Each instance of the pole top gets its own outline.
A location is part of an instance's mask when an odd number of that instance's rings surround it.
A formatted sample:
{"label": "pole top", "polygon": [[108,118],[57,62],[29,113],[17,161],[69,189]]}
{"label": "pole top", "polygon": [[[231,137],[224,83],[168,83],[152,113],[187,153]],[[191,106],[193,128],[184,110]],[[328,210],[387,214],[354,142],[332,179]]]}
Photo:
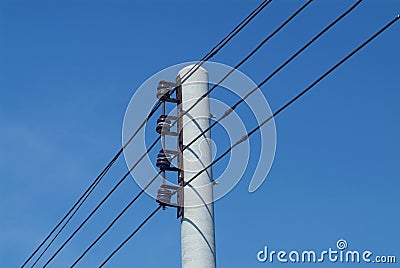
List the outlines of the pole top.
{"label": "pole top", "polygon": [[201,82],[208,83],[208,72],[201,66],[199,66],[195,64],[191,64],[181,69],[178,74],[182,78],[180,79],[184,79],[188,82]]}

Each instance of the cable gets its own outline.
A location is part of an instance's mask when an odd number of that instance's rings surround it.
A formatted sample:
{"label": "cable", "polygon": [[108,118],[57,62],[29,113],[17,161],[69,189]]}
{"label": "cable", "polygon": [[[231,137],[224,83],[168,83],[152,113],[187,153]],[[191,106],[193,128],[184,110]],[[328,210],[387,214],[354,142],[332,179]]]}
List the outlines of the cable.
{"label": "cable", "polygon": [[[34,251],[22,265],[21,267],[23,268],[33,257],[47,241],[64,221],[66,220],[68,216],[72,211],[74,215],[81,205],[87,198],[93,190],[98,184],[107,172],[118,158],[120,154],[121,153],[117,153],[114,157],[107,165],[91,184],[88,188],[82,195],[75,203],[65,215],[51,231],[46,237]],[[71,217],[67,220],[69,221],[72,217]],[[62,227],[62,229],[64,228],[66,224]],[[60,234],[58,233],[55,235],[57,236]],[[75,211],[73,210],[76,209]]]}
{"label": "cable", "polygon": [[50,242],[42,252],[39,256],[34,262],[31,267],[31,268],[34,267],[41,258],[52,244],[55,240],[60,234],[73,217],[89,196],[96,186],[97,184],[89,191],[89,192],[79,205],[77,207],[60,229]]}
{"label": "cable", "polygon": [[221,155],[213,161],[206,167],[189,180],[183,184],[180,188],[174,191],[173,194],[179,191],[189,184],[202,173],[220,160],[230,152],[234,148],[246,140],[258,130],[267,123],[296,101],[320,82],[341,65],[353,56],[368,44],[381,34],[396,22],[400,17],[399,15],[388,23],[377,32],[365,41],[355,49],[337,63],[307,87],[288,102],[276,111],[259,125],[242,137],[234,144]]}
{"label": "cable", "polygon": [[[190,73],[190,71],[184,75],[184,79],[181,83],[187,80],[197,69],[201,67],[202,64],[210,59],[214,56],[225,46],[246,26],[267,6],[273,1],[271,0],[265,0],[254,10],[245,18],[226,36],[216,45],[198,62],[193,66],[191,70],[197,65],[196,70]],[[132,136],[124,147],[124,149],[144,126],[146,122],[150,119],[155,112],[161,105],[161,100],[158,100],[149,114]],[[177,87],[174,87],[169,94],[171,94],[175,91]]]}
{"label": "cable", "polygon": [[[302,53],[306,49],[317,40],[330,29],[346,16],[352,12],[363,0],[358,0],[358,1],[317,34],[307,43],[276,69],[265,79],[254,88],[250,91],[242,98],[237,102],[225,111],[220,118],[214,121],[208,128],[201,132],[198,136],[185,146],[183,150],[189,147],[205,133],[210,130],[233,111],[252,94],[261,87],[272,78],[287,65]],[[213,90],[238,67],[235,67],[226,75],[206,93],[200,97],[200,100],[210,93]],[[275,32],[278,30],[288,22],[290,18],[284,22]],[[188,112],[196,105],[192,105],[187,111]],[[298,14],[299,9],[298,11],[290,17],[293,18],[293,15]],[[254,54],[255,50],[253,50],[249,55]],[[176,156],[175,154],[171,160],[173,160]],[[269,39],[268,36],[263,42]],[[260,47],[259,45],[256,49]],[[305,7],[303,6],[301,9]]]}
{"label": "cable", "polygon": [[302,47],[288,59],[276,69],[254,88],[250,91],[242,98],[229,108],[216,120],[206,129],[199,134],[198,136],[188,143],[185,147],[189,147],[196,141],[226,117],[231,113],[243,102],[251,95],[255,92],[267,82],[272,78],[287,65],[303,52],[307,48],[316,41],[324,34],[330,29],[347,15],[351,13],[363,0],[359,0],[327,26]]}
{"label": "cable", "polygon": [[[270,3],[273,1],[271,0],[264,1],[240,23],[224,38],[213,48],[211,50],[200,62],[201,64],[196,64],[199,66],[203,63],[208,60],[221,50],[232,38],[236,35],[256,16]],[[145,125],[150,118],[151,118],[161,105],[160,99],[154,106],[149,114],[143,122],[142,122],[134,133],[116,155],[114,158],[118,158],[122,153],[125,148],[126,148],[139,132]],[[191,73],[185,78],[187,79],[194,73]],[[158,138],[156,141],[160,139]]]}
{"label": "cable", "polygon": [[[251,13],[233,30],[220,42],[201,60],[201,64],[198,64],[199,67],[205,61],[209,59],[217,53],[236,35],[256,16],[273,0],[268,0],[263,2]],[[124,148],[126,148],[139,132],[143,128],[147,122],[160,106],[162,101],[158,101],[154,106],[149,114],[144,121],[140,124],[138,128],[130,138],[125,144],[121,150],[117,153],[116,158],[123,152]],[[192,74],[190,74],[184,79],[188,79]],[[158,138],[153,144],[159,140]],[[139,163],[137,162],[134,167]],[[123,180],[127,177],[124,176]],[[116,187],[111,191],[113,192]],[[117,188],[118,186],[121,184],[117,184]],[[143,159],[142,157],[139,161]],[[48,246],[46,249],[47,250]]]}
{"label": "cable", "polygon": [[[82,195],[65,215],[27,259],[24,262],[21,267],[23,268],[33,257],[47,241],[64,221],[67,219],[68,215],[73,214],[67,221],[67,224],[73,216],[81,206],[81,201],[82,203],[88,198],[85,196],[89,195],[98,184],[114,163],[117,160],[124,150],[136,136],[150,118],[151,118],[161,105],[159,100],[154,106],[151,111],[146,118],[139,127],[130,138],[116,154],[113,158],[85,191]],[[265,0],[233,29],[230,33],[226,36],[204,56],[202,60],[198,62],[199,67],[206,61],[214,56],[256,16],[273,0]],[[66,224],[64,224],[62,228],[63,230],[65,228]],[[192,74],[192,73],[187,76],[187,80]],[[50,246],[55,239],[55,238],[50,242]],[[56,237],[58,236],[60,232],[56,233]],[[47,246],[45,250],[47,250],[49,246]],[[77,209],[74,211],[75,207]],[[40,254],[43,255],[44,253]]]}
{"label": "cable", "polygon": [[[230,75],[233,71],[239,67],[258,51],[263,45],[275,35],[293,19],[304,9],[313,1],[309,0],[280,25],[280,26],[269,35],[251,52],[238,64],[229,72],[211,89],[206,93],[208,94],[212,91]],[[96,244],[124,213],[150,185],[148,185],[139,194],[139,196],[136,196],[123,210],[110,224],[95,240],[83,253],[73,264],[72,267],[76,265],[92,247]],[[197,102],[181,115],[175,122],[181,118],[195,106],[199,102]],[[151,182],[154,182],[158,175],[152,178]],[[202,136],[200,134],[197,138],[190,143],[191,144],[196,140]],[[182,151],[186,148],[191,145],[187,145]],[[161,138],[159,137],[155,140],[157,141]],[[171,160],[177,156],[175,155]],[[206,95],[201,96],[204,98]],[[214,121],[214,126],[216,123]]]}
{"label": "cable", "polygon": [[161,205],[154,210],[149,215],[131,234],[113,251],[99,267],[103,267],[115,254],[116,253],[132,238],[147,222],[161,209]]}
{"label": "cable", "polygon": [[156,179],[159,176],[160,172],[157,175],[152,178],[149,182],[125,207],[119,214],[108,226],[91,244],[75,261],[70,267],[70,268],[75,267],[75,266],[87,253],[112,227],[119,219],[133,204],[146,190]]}
{"label": "cable", "polygon": [[[122,153],[124,150],[139,132],[140,130],[145,124],[150,117],[157,111],[160,106],[159,104],[154,105],[150,113],[146,119],[125,144],[115,155],[113,158],[102,171],[85,191],[82,195],[74,204],[70,209],[59,222],[46,237],[22,265],[21,268],[25,267],[26,265],[47,241],[64,221],[67,220],[61,228],[39,256],[31,267],[33,267],[39,260],[48,249],[54,241],[59,235],[86,200],[103,178],[112,166]],[[156,140],[154,143],[158,142]],[[66,218],[70,215],[68,219]]]}
{"label": "cable", "polygon": [[[304,46],[292,56],[284,63],[278,68],[270,75],[265,80],[242,99],[229,108],[222,116],[211,125],[188,144],[185,147],[182,151],[189,147],[197,140],[206,132],[208,131],[217,124],[223,119],[231,113],[235,108],[249,96],[258,88],[263,85],[284,67],[300,54],[303,51],[320,37],[342,19],[360,4],[363,0],[359,0],[345,12],[332,22],[313,38]],[[133,203],[138,197],[135,197],[124,209],[113,221],[97,238],[84,252],[74,263],[72,266],[73,268],[86,254],[105,234],[125,212]],[[155,181],[156,176],[151,180],[150,184]],[[149,185],[144,188],[145,191]],[[175,155],[171,160],[177,156]]]}
{"label": "cable", "polygon": [[[181,83],[187,80],[196,70],[202,66],[202,64],[210,59],[214,56],[225,46],[246,26],[268,5],[273,1],[271,0],[265,0],[254,10],[244,19],[226,36],[215,46],[198,62],[195,64],[189,72],[184,75]],[[147,117],[142,123],[134,134],[132,138],[126,143],[129,143],[144,126],[146,123],[152,116],[161,104],[161,100],[158,100],[157,102]],[[171,94],[176,91],[177,87],[175,87],[168,93]]]}
{"label": "cable", "polygon": [[[229,148],[220,156],[189,180],[182,186],[171,194],[175,194],[189,184],[201,174],[224,157],[234,148],[246,140],[263,126],[300,98],[341,65],[348,60],[363,48],[386,30],[396,22],[400,18],[400,14],[397,17],[392,20],[383,27],[377,32],[355,49],[351,52],[312,83],[288,102],[276,111],[271,116],[266,119],[259,125],[242,137],[233,145]],[[161,208],[160,204],[153,212],[151,212],[147,218],[113,251],[99,267],[103,267],[129,240],[146,224]]]}
{"label": "cable", "polygon": [[[204,62],[208,61],[211,58],[217,53],[236,35],[256,16],[269,4],[273,1],[271,0],[265,0],[233,29],[230,33],[226,36],[207,54],[185,74],[182,78],[181,84],[183,83],[194,73],[202,66]],[[177,88],[178,87],[174,87],[174,88],[170,93],[170,94],[174,92]],[[188,75],[188,77],[184,76]]]}
{"label": "cable", "polygon": [[157,139],[146,151],[139,159],[130,169],[117,183],[107,194],[102,200],[91,212],[85,219],[74,231],[68,238],[57,250],[50,258],[45,264],[43,267],[46,267],[56,256],[65,246],[75,235],[84,225],[94,214],[101,206],[111,195],[122,183],[129,175],[130,173],[140,162],[153,148],[157,143]]}
{"label": "cable", "polygon": [[180,118],[182,118],[207,96],[213,91],[227,78],[238,68],[257,52],[261,47],[281,30],[302,11],[314,0],[309,0],[303,5],[288,18],[278,27],[269,35],[254,49],[243,59],[234,67],[219,81],[210,89],[205,93],[198,99],[196,101],[191,107],[182,113],[182,115],[176,120],[172,123],[171,127],[173,127]]}

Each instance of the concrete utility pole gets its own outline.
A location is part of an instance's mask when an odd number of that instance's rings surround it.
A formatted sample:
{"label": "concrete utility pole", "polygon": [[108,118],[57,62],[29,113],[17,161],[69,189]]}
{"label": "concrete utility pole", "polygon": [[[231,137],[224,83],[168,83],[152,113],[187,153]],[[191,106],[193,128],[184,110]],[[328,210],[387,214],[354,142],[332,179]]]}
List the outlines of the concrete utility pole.
{"label": "concrete utility pole", "polygon": [[[184,188],[184,203],[183,216],[181,221],[182,268],[216,268],[216,262],[214,226],[213,195],[212,172],[210,167],[206,172],[204,172],[192,182]],[[212,161],[210,141],[210,132],[208,131],[192,145],[183,151],[184,182],[188,181]],[[204,130],[208,128],[210,124],[210,108],[208,96],[201,101],[183,117],[182,121],[183,127],[183,145],[187,145],[194,139]],[[200,67],[195,73],[188,78],[182,85],[182,110],[187,111],[208,89],[208,74],[206,70]],[[179,77],[183,78],[193,65],[183,68],[179,73]]]}

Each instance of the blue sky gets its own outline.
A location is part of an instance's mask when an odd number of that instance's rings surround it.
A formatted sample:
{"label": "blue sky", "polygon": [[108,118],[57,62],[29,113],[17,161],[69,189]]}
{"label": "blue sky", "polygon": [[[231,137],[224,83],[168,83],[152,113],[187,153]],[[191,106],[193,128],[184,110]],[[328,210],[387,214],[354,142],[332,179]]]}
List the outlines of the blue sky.
{"label": "blue sky", "polygon": [[[183,62],[198,60],[260,2],[256,1],[169,1],[41,1],[14,1],[0,0],[0,152],[1,181],[0,262],[2,267],[14,267],[21,264],[70,207],[120,147],[124,114],[131,97],[139,86],[152,75],[165,68]],[[247,192],[252,167],[257,159],[253,156],[248,171],[233,191],[215,203],[217,260],[218,267],[248,267],[289,266],[258,262],[255,254],[265,246],[278,250],[324,250],[335,246],[337,239],[346,238],[350,249],[369,250],[381,255],[396,255],[400,262],[399,221],[400,186],[398,169],[400,96],[398,71],[400,25],[396,24],[320,84],[300,101],[276,118],[277,136],[276,158],[267,179],[257,192],[251,194]],[[362,3],[356,10],[285,69],[262,89],[273,111],[279,107],[382,26],[398,14],[399,0],[370,0]],[[240,69],[257,83],[354,2],[319,0],[311,4],[306,10]],[[178,267],[180,263],[180,240],[179,223],[172,208],[160,213],[111,260],[109,267]],[[305,1],[274,1],[239,35],[212,60],[234,66],[268,34]],[[139,190],[134,181],[129,178],[88,224],[55,259],[52,267],[65,267],[71,263]],[[81,263],[82,267],[94,267],[104,259],[157,204],[149,196],[143,196]],[[55,245],[60,243],[126,171],[126,164],[121,158]],[[232,103],[228,97],[216,92],[213,97]],[[215,173],[221,172],[227,162],[214,166]],[[323,263],[314,266],[334,267],[340,264]],[[291,264],[290,267],[308,267],[307,264]],[[396,266],[368,264],[368,267]],[[360,266],[348,263],[345,267]]]}

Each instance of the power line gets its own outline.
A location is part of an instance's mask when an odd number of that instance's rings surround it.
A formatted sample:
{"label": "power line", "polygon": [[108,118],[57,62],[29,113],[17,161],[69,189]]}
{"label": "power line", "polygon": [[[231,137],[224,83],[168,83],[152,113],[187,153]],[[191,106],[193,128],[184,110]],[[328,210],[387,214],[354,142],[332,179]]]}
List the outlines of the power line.
{"label": "power line", "polygon": [[147,222],[160,210],[162,206],[160,204],[156,209],[152,211],[149,215],[125,240],[108,256],[99,267],[100,268],[104,266],[115,254],[116,253],[132,238]]}
{"label": "power line", "polygon": [[156,176],[151,179],[145,187],[131,200],[119,214],[107,227],[91,244],[75,261],[71,266],[70,268],[75,267],[75,266],[87,253],[112,227],[119,219],[133,204],[146,190],[156,179],[159,175],[160,171]]}
{"label": "power line", "polygon": [[183,113],[179,118],[172,123],[172,126],[174,126],[178,120],[184,116],[189,112],[199,103],[207,96],[213,91],[227,78],[238,68],[250,58],[264,45],[281,30],[292,20],[304,10],[313,0],[309,0],[304,4],[297,10],[279,26],[261,42],[257,45],[258,46],[254,49],[244,58],[235,66],[221,79],[210,89],[205,93],[197,100],[196,100],[194,104],[186,110]]}
{"label": "power line", "polygon": [[[190,76],[194,74],[203,64],[214,56],[234,37],[246,26],[267,6],[273,1],[271,0],[265,0],[254,10],[244,19],[226,36],[215,46],[198,62],[182,77],[182,81],[179,83],[181,84],[188,80]],[[176,86],[170,90],[169,94],[173,94],[177,90],[178,86]],[[154,106],[158,108],[161,104],[160,99]],[[153,109],[151,113],[154,114]]]}
{"label": "power line", "polygon": [[363,0],[359,0],[354,4],[347,10],[338,17],[322,30],[316,35],[308,42],[290,57],[282,64],[269,75],[260,83],[256,87],[251,90],[242,98],[229,108],[216,120],[206,129],[199,134],[198,136],[184,147],[189,147],[196,141],[215,126],[222,120],[229,115],[242,103],[251,95],[255,92],[267,82],[275,76],[281,70],[298,56],[312,44],[316,41],[330,29],[335,25],[347,15],[351,13]]}
{"label": "power line", "polygon": [[[67,218],[71,213],[75,214],[76,212],[83,203],[98,184],[107,172],[118,158],[120,154],[118,154],[114,156],[114,157],[96,178],[88,188],[82,195],[75,203],[65,215],[51,231],[35,250],[33,252],[23,264],[21,267],[23,268],[33,257],[47,241],[53,234],[58,228]],[[69,222],[72,217],[69,217],[68,222]],[[64,228],[66,224],[62,227],[62,229]],[[60,234],[58,233],[55,235],[57,236]]]}
{"label": "power line", "polygon": [[158,142],[153,142],[153,143],[132,167],[117,183],[98,204],[82,222],[67,239],[57,250],[44,265],[43,267],[46,267],[56,256],[66,245],[76,234],[86,223],[94,214],[101,206],[111,195],[122,183],[129,175],[130,173],[140,162],[152,149],[157,143]]}
{"label": "power line", "polygon": [[[260,87],[266,83],[270,79],[275,75],[284,67],[298,56],[302,52],[309,46],[336,24],[353,10],[363,1],[359,0],[352,6],[326,27],[299,50],[279,67],[261,83],[251,91],[242,99],[229,108],[222,116],[211,125],[188,144],[182,149],[188,148],[206,132],[212,128],[228,115],[242,102]],[[113,221],[96,239],[84,252],[74,263],[72,266],[75,266],[84,256],[105,234],[125,212],[133,203],[137,198],[136,196]],[[154,182],[158,175],[152,179],[150,183]],[[145,191],[149,185],[144,188]],[[289,21],[286,19],[286,23]],[[263,41],[268,40],[267,38]],[[221,81],[218,83],[217,84],[221,83]],[[281,25],[285,25],[285,23]],[[175,155],[173,158],[177,156]]]}
{"label": "power line", "polygon": [[[269,75],[260,83],[237,102],[229,108],[221,115],[219,119],[215,120],[208,128],[201,132],[198,136],[185,146],[183,150],[189,147],[205,133],[210,130],[222,120],[226,117],[232,112],[243,102],[251,95],[271,79],[280,71],[287,65],[297,57],[306,49],[312,44],[316,41],[324,34],[341,20],[355,9],[363,0],[359,0],[354,4],[347,10],[338,17],[322,30],[301,48],[282,64]],[[203,98],[207,95],[219,85],[232,73],[232,69],[216,84],[207,92],[200,98]],[[187,111],[190,111],[194,106],[193,104]],[[177,155],[177,154],[172,157],[172,161]],[[267,37],[264,41],[269,39]],[[250,56],[254,51],[249,54]],[[289,21],[287,20],[284,24]],[[233,70],[237,69],[235,67]]]}
{"label": "power line", "polygon": [[400,17],[400,14],[388,23],[377,32],[365,41],[355,49],[337,63],[307,87],[288,102],[276,111],[259,125],[243,136],[240,139],[206,167],[189,180],[182,185],[179,189],[172,193],[175,194],[189,184],[201,174],[224,157],[233,149],[240,144],[246,140],[263,126],[300,98],[341,65],[349,59],[368,44],[382,33],[396,22]]}
{"label": "power line", "polygon": [[[122,182],[137,165],[143,158],[145,156],[142,156],[129,171],[117,184],[107,196],[102,201],[89,216],[74,232],[67,240],[57,251],[51,258],[48,262],[50,262],[58,253],[72,238],[94,213],[105,201],[110,195]],[[224,46],[240,31],[264,8],[272,1],[264,1],[256,10],[252,15],[247,17],[248,20],[239,27],[237,27],[237,30],[231,35],[222,42],[220,47],[210,54],[210,56],[214,55]],[[161,102],[159,101],[154,107],[146,119],[142,123],[125,145],[124,148],[129,144],[148,120],[155,112],[160,106]],[[153,145],[161,138],[158,137],[153,143]],[[151,146],[146,153],[148,153],[154,146]],[[191,75],[191,73],[186,79]]]}
{"label": "power line", "polygon": [[[256,17],[262,10],[272,2],[272,0],[265,0],[254,10],[245,18],[227,35],[216,45],[198,62],[197,62],[187,74],[185,74],[181,83],[187,80],[197,69],[201,67],[203,63],[209,60],[214,56],[233,39],[236,35]],[[124,148],[130,143],[140,130],[144,127],[146,123],[154,114],[160,106],[162,102],[158,100],[145,120],[140,124],[138,128],[133,135],[128,141]],[[169,94],[171,94],[175,91],[177,87],[174,87]]]}
{"label": "power line", "polygon": [[[233,71],[239,67],[251,57],[269,40],[275,35],[293,19],[304,9],[313,1],[309,0],[295,12],[278,27],[269,35],[252,51],[240,62],[217,83],[214,87],[207,92],[208,95],[212,91],[230,75]],[[92,243],[79,257],[72,265],[72,267],[76,265],[86,254],[105,234],[116,222],[137,199],[150,185],[152,183],[155,181],[159,174],[158,174],[151,179],[149,184],[134,198],[110,224]],[[182,150],[183,151],[191,145],[197,139],[202,136],[200,135]],[[189,108],[186,112],[188,112],[198,103],[197,101],[194,105]],[[181,118],[186,114],[184,113],[175,120],[175,122]],[[159,136],[156,140],[156,142],[161,139]],[[203,95],[202,98],[203,98],[207,95]],[[177,156],[175,155],[171,160]],[[216,124],[214,121],[214,125]]]}
{"label": "power line", "polygon": [[[85,201],[94,189],[99,183],[124,150],[137,135],[141,129],[145,126],[146,122],[151,118],[161,105],[160,100],[154,106],[146,118],[130,138],[124,145],[115,155],[113,158],[85,191],[82,195],[74,204],[71,208],[63,217],[59,222],[50,232],[46,237],[33,252],[25,261],[22,265],[22,268],[27,264],[40,249],[50,238],[66,219],[67,219],[66,223],[62,226],[60,231],[56,235],[45,249],[45,251],[48,249],[55,239],[68,223]],[[198,69],[205,61],[207,61],[214,56],[230,41],[268,5],[273,1],[271,0],[265,0],[245,18],[227,35],[203,57],[196,65],[198,65]],[[192,72],[184,79],[188,79],[197,69]],[[43,252],[37,260],[45,253]]]}
{"label": "power line", "polygon": [[[181,83],[183,83],[201,67],[203,63],[207,61],[211,58],[217,53],[236,35],[256,16],[268,5],[273,1],[271,0],[265,0],[243,20],[226,36],[208,53],[182,77],[182,79]],[[174,87],[172,91],[169,93],[172,94],[177,88],[178,87]],[[189,75],[186,77],[184,76]]]}
{"label": "power line", "polygon": [[31,266],[31,268],[33,268],[38,262],[41,258],[46,252],[63,230],[77,212],[82,205],[89,196],[94,189],[96,187],[94,186],[85,197],[82,201],[76,208],[74,211],[68,218],[60,229],[52,239],[46,247],[41,253]]}
{"label": "power line", "polygon": [[[351,52],[327,71],[307,87],[288,102],[276,111],[271,116],[266,119],[259,125],[242,137],[233,145],[229,148],[221,155],[198,173],[188,181],[183,184],[180,188],[171,194],[175,194],[189,184],[201,174],[224,157],[233,149],[240,144],[246,140],[263,126],[300,98],[341,65],[348,60],[363,48],[386,30],[396,22],[400,18],[400,14],[392,20],[383,27],[368,39]],[[111,253],[99,267],[103,267],[129,240],[144,226],[146,222],[147,222],[160,210],[162,206],[160,205],[152,212],[151,212],[147,218]]]}

